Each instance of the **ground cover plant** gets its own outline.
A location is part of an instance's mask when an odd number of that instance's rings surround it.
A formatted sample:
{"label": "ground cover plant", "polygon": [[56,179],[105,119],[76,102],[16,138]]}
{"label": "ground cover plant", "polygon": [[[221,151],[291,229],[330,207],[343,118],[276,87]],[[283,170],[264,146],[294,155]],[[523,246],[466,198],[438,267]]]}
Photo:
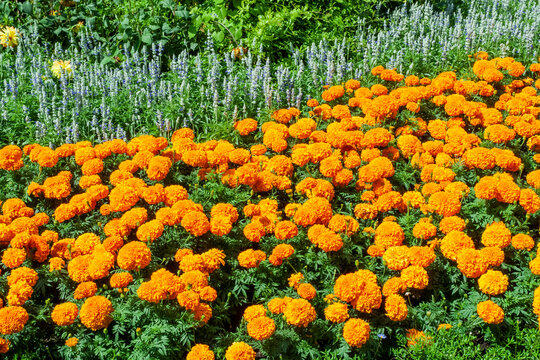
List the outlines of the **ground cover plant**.
{"label": "ground cover plant", "polygon": [[[302,110],[293,107],[277,110],[263,125],[251,117],[235,122],[233,142],[221,139],[199,141],[189,127],[176,130],[170,138],[141,135],[127,142],[119,138],[96,144],[86,141],[64,144],[55,149],[37,144],[4,146],[0,151],[6,200],[1,205],[2,260],[0,326],[3,352],[23,353],[26,357],[61,356],[67,358],[157,358],[184,357],[194,359],[362,358],[371,356],[428,357],[431,346],[457,335],[479,344],[474,356],[502,357],[515,352],[534,356],[540,310],[540,260],[535,251],[539,224],[540,132],[538,97],[540,63],[527,67],[512,58],[493,58],[482,52],[475,55],[472,80],[458,79],[455,72],[444,72],[431,79],[403,75],[379,65],[371,70],[380,81],[368,88],[355,79],[325,89],[319,99],[309,99]],[[508,334],[524,334],[530,342],[501,340]]]}
{"label": "ground cover plant", "polygon": [[252,50],[220,54],[210,33],[204,51],[194,57],[185,52],[168,60],[161,45],[117,51],[88,28],[81,27],[68,46],[44,42],[38,28],[3,28],[0,38],[0,74],[5,95],[0,102],[0,351],[5,358],[128,359],[344,359],[539,358],[540,272],[537,243],[539,227],[540,192],[539,49],[534,41],[540,23],[539,2],[476,1],[468,5],[466,13],[437,12],[431,4],[413,5],[391,13],[383,32],[362,23],[356,39],[309,45],[277,63]]}

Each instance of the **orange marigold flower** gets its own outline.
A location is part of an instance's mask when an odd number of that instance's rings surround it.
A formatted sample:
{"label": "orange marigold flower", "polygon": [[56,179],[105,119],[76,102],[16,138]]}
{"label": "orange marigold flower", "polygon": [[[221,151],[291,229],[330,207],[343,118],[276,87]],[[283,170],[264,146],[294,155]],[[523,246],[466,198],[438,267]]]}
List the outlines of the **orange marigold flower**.
{"label": "orange marigold flower", "polygon": [[375,231],[375,244],[382,247],[386,249],[392,246],[400,246],[405,238],[405,235],[403,230],[398,223],[391,221],[385,221],[378,226]]}
{"label": "orange marigold flower", "polygon": [[82,324],[88,328],[94,331],[106,328],[112,320],[111,314],[114,310],[111,301],[102,296],[94,296],[87,299],[81,307],[79,316]]}
{"label": "orange marigold flower", "polygon": [[172,165],[172,161],[169,158],[161,156],[155,156],[149,161],[148,166],[146,170],[149,180],[159,181],[163,180],[167,175]]}
{"label": "orange marigold flower", "polygon": [[280,240],[285,240],[290,239],[294,237],[298,234],[298,229],[296,225],[292,222],[290,221],[281,221],[276,224],[274,231],[275,236]]}
{"label": "orange marigold flower", "polygon": [[117,260],[118,265],[121,269],[129,271],[145,268],[150,263],[151,257],[151,252],[145,243],[137,241],[133,241],[126,244],[119,250]]}
{"label": "orange marigold flower", "polygon": [[359,348],[366,343],[369,339],[370,332],[370,328],[369,323],[361,319],[355,318],[347,320],[343,329],[343,336],[346,341],[350,346]]}
{"label": "orange marigold flower", "polygon": [[78,338],[74,337],[71,337],[66,340],[65,345],[69,347],[75,347],[78,343]]}
{"label": "orange marigold flower", "polygon": [[79,283],[91,280],[91,277],[88,271],[88,268],[92,259],[92,255],[81,255],[72,259],[68,264],[68,274],[72,280]]}
{"label": "orange marigold flower", "polygon": [[421,290],[427,287],[429,281],[429,277],[426,270],[422,267],[413,265],[401,271],[401,277],[402,279],[408,287]]}
{"label": "orange marigold flower", "polygon": [[19,147],[14,145],[8,145],[0,149],[0,169],[5,170],[12,171],[20,169],[24,165],[22,160],[21,160],[23,153]]}
{"label": "orange marigold flower", "polygon": [[402,321],[406,319],[408,311],[407,305],[405,299],[401,295],[395,294],[391,294],[386,298],[385,303],[385,307],[386,315],[390,320],[395,321]]}
{"label": "orange marigold flower", "polygon": [[10,306],[21,306],[25,304],[29,300],[33,293],[33,288],[23,281],[11,285],[7,294],[6,299]]}
{"label": "orange marigold flower", "polygon": [[527,214],[532,214],[540,210],[540,197],[531,189],[521,189],[519,200],[519,204],[523,207]]}
{"label": "orange marigold flower", "polygon": [[314,307],[307,300],[303,299],[292,299],[287,305],[283,313],[283,315],[288,324],[300,327],[306,327],[312,322],[316,319],[316,312]]}
{"label": "orange marigold flower", "polygon": [[441,220],[439,224],[439,229],[442,233],[447,234],[451,231],[453,230],[462,231],[465,229],[466,225],[465,221],[461,218],[456,216],[449,216],[451,217],[446,217]]}
{"label": "orange marigold flower", "polygon": [[240,266],[247,268],[251,268],[258,267],[260,263],[266,259],[266,255],[263,251],[259,250],[248,249],[238,254],[238,259]]}
{"label": "orange marigold flower", "polygon": [[131,284],[133,280],[133,276],[128,272],[122,272],[120,273],[116,273],[112,275],[109,281],[111,287],[114,288],[120,289],[121,288],[125,288],[130,284]]}
{"label": "orange marigold flower", "polygon": [[296,289],[296,290],[299,296],[307,300],[312,300],[316,295],[316,290],[313,286],[313,285],[305,283],[301,283]]}
{"label": "orange marigold flower", "polygon": [[345,94],[345,90],[343,86],[339,85],[338,85],[330,87],[328,90],[323,91],[322,95],[322,99],[326,101],[327,102],[329,102],[341,97]]}
{"label": "orange marigold flower", "polygon": [[425,219],[421,219],[414,227],[412,232],[414,237],[415,237],[422,240],[426,240],[436,236],[437,231],[437,227],[429,222],[429,220],[427,221],[421,221]]}
{"label": "orange marigold flower", "polygon": [[523,234],[516,234],[516,235],[512,237],[511,243],[514,248],[518,250],[525,250],[530,251],[535,246],[535,242],[533,238],[529,235]]}
{"label": "orange marigold flower", "polygon": [[462,159],[468,168],[476,168],[484,170],[491,169],[495,166],[496,162],[495,156],[489,151],[491,150],[481,147],[478,147],[468,150],[463,154]]}
{"label": "orange marigold flower", "polygon": [[251,346],[244,342],[235,342],[230,346],[228,347],[225,353],[225,360],[255,360],[256,356],[256,352],[254,350]]}
{"label": "orange marigold flower", "polygon": [[511,241],[512,236],[510,231],[503,222],[493,222],[487,226],[482,235],[481,239],[483,246],[495,246],[503,248],[509,245]]}
{"label": "orange marigold flower", "polygon": [[481,249],[480,250],[488,262],[490,266],[499,266],[503,263],[504,259],[504,251],[500,248],[495,246],[491,246],[489,247],[485,247]]}
{"label": "orange marigold flower", "polygon": [[[198,293],[192,290],[186,290],[177,295],[177,300],[180,306],[185,307],[187,310],[194,311],[196,310],[200,303],[200,297]],[[159,301],[161,299],[155,299]]]}
{"label": "orange marigold flower", "polygon": [[399,294],[403,293],[407,289],[407,285],[401,277],[393,277],[389,279],[388,279],[383,286],[382,292],[385,297],[387,297],[393,294]]}
{"label": "orange marigold flower", "polygon": [[491,300],[481,302],[477,304],[477,312],[480,318],[485,322],[489,324],[500,324],[504,319],[504,312],[502,308]]}
{"label": "orange marigold flower", "polygon": [[287,302],[291,300],[290,298],[274,298],[268,302],[268,310],[274,314],[282,314],[286,306]]}
{"label": "orange marigold flower", "polygon": [[255,120],[251,118],[247,118],[242,120],[235,123],[234,127],[240,134],[244,136],[249,134],[256,130],[258,126],[258,122]]}
{"label": "orange marigold flower", "polygon": [[331,219],[328,225],[329,229],[333,231],[338,232],[344,233],[348,236],[351,236],[358,231],[359,227],[359,223],[352,217],[339,214],[335,214]]}
{"label": "orange marigold flower", "polygon": [[454,194],[441,191],[435,193],[431,195],[429,199],[428,206],[429,211],[435,212],[440,215],[447,217],[457,215],[461,210],[461,204],[460,197]]}
{"label": "orange marigold flower", "polygon": [[243,232],[244,236],[249,240],[253,242],[259,242],[262,236],[264,236],[266,233],[264,226],[261,222],[257,221],[253,221],[249,223],[244,227]]}
{"label": "orange marigold flower", "polygon": [[490,262],[486,259],[485,254],[478,250],[471,248],[467,248],[459,251],[457,254],[456,260],[458,269],[468,278],[477,278],[483,274],[487,271]]}
{"label": "orange marigold flower", "polygon": [[5,250],[4,251],[2,257],[2,262],[6,267],[11,268],[15,268],[21,265],[26,259],[26,251],[23,249],[13,248],[9,248]]}
{"label": "orange marigold flower", "polygon": [[474,249],[474,243],[472,239],[464,233],[456,230],[452,230],[443,238],[440,244],[440,248],[443,255],[447,258],[455,261],[459,252],[463,249]]}
{"label": "orange marigold flower", "polygon": [[20,332],[23,329],[29,318],[27,311],[23,308],[19,306],[8,306],[0,309],[0,334],[9,335]]}
{"label": "orange marigold flower", "polygon": [[53,322],[59,326],[65,326],[73,324],[78,315],[79,311],[77,305],[71,302],[67,302],[65,303],[59,304],[55,306],[51,314],[51,319],[52,317]]}
{"label": "orange marigold flower", "polygon": [[187,355],[186,360],[213,360],[215,359],[215,355],[213,351],[211,351],[208,345],[200,344],[195,344],[191,349]]}
{"label": "orange marigold flower", "polygon": [[414,346],[418,344],[424,344],[430,340],[430,336],[429,338],[423,331],[419,331],[415,329],[408,329],[406,333],[407,342],[407,346]]}
{"label": "orange marigold flower", "polygon": [[151,243],[161,236],[164,230],[164,226],[160,220],[154,219],[139,226],[136,235],[139,240],[145,242],[149,241]]}
{"label": "orange marigold flower", "polygon": [[274,320],[268,317],[264,316],[260,316],[247,323],[247,329],[248,335],[257,340],[263,340],[269,338],[275,331],[275,324]]}
{"label": "orange marigold flower", "polygon": [[6,339],[0,338],[0,353],[7,353],[9,351],[10,341]]}
{"label": "orange marigold flower", "polygon": [[478,279],[478,284],[481,291],[486,294],[492,296],[500,295],[507,291],[508,284],[509,286],[508,276],[504,275],[502,272],[494,270],[489,270]]}
{"label": "orange marigold flower", "polygon": [[404,269],[409,266],[410,262],[409,260],[408,247],[406,246],[394,246],[387,248],[383,255],[383,259],[386,265],[389,269],[399,271]]}
{"label": "orange marigold flower", "polygon": [[288,244],[278,244],[273,250],[272,252],[272,256],[274,256],[278,263],[273,265],[280,265],[283,260],[289,258],[294,252],[294,247]]}
{"label": "orange marigold flower", "polygon": [[435,253],[434,253],[433,249],[427,246],[413,246],[408,249],[408,254],[411,265],[415,265],[420,266],[425,268],[435,261],[436,257]]}
{"label": "orange marigold flower", "polygon": [[220,266],[225,265],[225,259],[226,255],[221,249],[212,248],[202,254],[201,254],[204,264],[205,270],[210,273],[218,269]]}
{"label": "orange marigold flower", "polygon": [[190,211],[182,218],[181,225],[190,233],[195,236],[202,236],[210,230],[210,223],[208,219],[204,213],[197,211]]}
{"label": "orange marigold flower", "polygon": [[307,102],[307,106],[310,107],[315,107],[319,105],[319,102],[315,99],[309,99]]}
{"label": "orange marigold flower", "polygon": [[55,271],[57,271],[63,269],[65,265],[65,260],[59,257],[53,257],[49,259],[49,265],[50,263],[49,270],[50,272]]}
{"label": "orange marigold flower", "polygon": [[79,284],[75,290],[73,297],[78,300],[90,297],[95,295],[97,291],[97,285],[96,283],[92,281],[87,281],[89,282],[83,282]]}
{"label": "orange marigold flower", "polygon": [[244,311],[243,317],[248,323],[259,317],[265,317],[266,315],[266,310],[263,305],[257,304],[259,305],[252,305],[247,307]]}
{"label": "orange marigold flower", "polygon": [[324,312],[326,320],[336,323],[341,323],[345,321],[349,318],[348,309],[348,305],[341,303],[338,302],[331,304],[325,308]]}

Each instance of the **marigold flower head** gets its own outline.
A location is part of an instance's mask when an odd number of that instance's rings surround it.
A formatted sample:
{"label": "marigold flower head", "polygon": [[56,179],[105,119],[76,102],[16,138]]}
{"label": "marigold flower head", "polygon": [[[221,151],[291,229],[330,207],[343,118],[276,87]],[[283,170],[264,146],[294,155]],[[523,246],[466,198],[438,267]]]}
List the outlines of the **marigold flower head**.
{"label": "marigold flower head", "polygon": [[208,219],[204,213],[197,211],[190,211],[182,218],[181,225],[190,233],[194,236],[201,236],[210,231],[210,223]]}
{"label": "marigold flower head", "polygon": [[77,305],[71,302],[67,302],[65,303],[59,304],[55,306],[51,314],[51,319],[52,317],[53,322],[59,326],[64,326],[73,324],[78,315],[79,311]]}
{"label": "marigold flower head", "polygon": [[230,346],[228,347],[225,353],[225,360],[255,360],[256,356],[256,352],[254,350],[251,346],[244,342],[235,342]]}
{"label": "marigold flower head", "polygon": [[352,347],[356,347],[360,348],[369,340],[370,330],[369,323],[361,319],[355,318],[347,320],[343,329],[343,336],[347,343]]}
{"label": "marigold flower head", "polygon": [[186,360],[214,360],[215,356],[214,352],[210,350],[209,346],[204,344],[195,344],[191,349],[187,355]]}
{"label": "marigold flower head", "polygon": [[113,274],[110,278],[109,283],[112,288],[118,288],[116,289],[125,288],[133,281],[133,276],[128,272],[120,272],[122,273],[117,273]]}
{"label": "marigold flower head", "polygon": [[97,291],[97,285],[95,282],[91,281],[86,281],[88,282],[83,282],[79,284],[75,290],[74,295],[73,295],[76,300],[78,300],[90,297],[95,295]]}
{"label": "marigold flower head", "polygon": [[480,318],[485,322],[489,324],[500,324],[504,319],[504,312],[502,308],[491,300],[481,302],[477,304],[477,312]]}
{"label": "marigold flower head", "polygon": [[21,265],[26,259],[26,252],[24,249],[12,248],[7,248],[9,249],[5,249],[2,255],[2,262],[6,267],[11,268],[15,268]]}
{"label": "marigold flower head", "polygon": [[287,304],[291,299],[286,297],[287,298],[275,298],[269,301],[267,306],[268,306],[269,311],[274,314],[280,314],[284,311]]}
{"label": "marigold flower head", "polygon": [[145,243],[137,241],[133,241],[126,244],[119,250],[117,260],[118,265],[121,269],[129,271],[133,270],[142,269],[146,267],[150,263],[151,257],[151,252]]}
{"label": "marigold flower head", "polygon": [[88,328],[94,331],[106,328],[112,320],[111,314],[113,311],[112,303],[106,298],[102,296],[94,296],[87,299],[81,307],[79,316],[82,324]]}
{"label": "marigold flower head", "polygon": [[265,317],[266,315],[266,310],[263,305],[252,305],[247,307],[244,311],[243,317],[248,323],[259,317]]}
{"label": "marigold flower head", "polygon": [[464,249],[474,249],[474,243],[471,238],[464,233],[456,230],[452,230],[443,238],[440,244],[440,248],[443,255],[447,258],[455,261],[459,252]]}
{"label": "marigold flower head", "polygon": [[458,251],[456,259],[457,266],[464,275],[469,278],[476,278],[480,276],[486,272],[489,265],[489,261],[485,258],[485,254],[478,250],[471,248],[467,248]]}
{"label": "marigold flower head", "polygon": [[510,243],[512,238],[510,230],[506,226],[503,222],[494,222],[488,225],[482,234],[481,241],[484,246],[496,246],[502,248],[507,247]]}
{"label": "marigold flower head", "polygon": [[239,134],[244,136],[249,134],[256,130],[258,126],[258,122],[255,120],[251,118],[247,118],[237,122],[234,124],[234,128],[239,132]]}
{"label": "marigold flower head", "polygon": [[29,286],[34,287],[38,279],[38,275],[36,271],[30,268],[26,267],[19,267],[11,271],[10,275],[7,276],[8,286],[12,286],[16,283],[21,282],[26,282]]}
{"label": "marigold flower head", "polygon": [[385,251],[382,257],[386,265],[389,269],[399,271],[404,269],[409,266],[410,262],[409,257],[409,248],[406,246],[391,246]]}
{"label": "marigold flower head", "polygon": [[496,270],[489,270],[478,279],[478,283],[480,290],[484,293],[488,295],[494,296],[503,294],[507,289],[509,282],[508,277],[501,272]]}
{"label": "marigold flower head", "polygon": [[423,267],[412,265],[402,270],[401,275],[402,279],[408,287],[421,290],[426,288],[429,282],[429,277],[426,270]]}
{"label": "marigold flower head", "polygon": [[307,300],[312,300],[316,295],[316,290],[314,286],[310,284],[306,283],[301,283],[303,284],[299,284],[296,290],[299,296]]}
{"label": "marigold flower head", "polygon": [[491,246],[489,247],[485,247],[479,250],[482,252],[482,253],[484,257],[488,262],[490,266],[499,266],[503,263],[505,254],[503,250],[500,248],[495,246]]}
{"label": "marigold flower head", "polygon": [[0,338],[0,353],[7,353],[9,351],[10,341],[6,339]]}
{"label": "marigold flower head", "polygon": [[525,250],[530,251],[535,246],[535,242],[533,238],[529,235],[523,234],[517,234],[512,237],[511,243],[514,248],[518,250]]}
{"label": "marigold flower head", "polygon": [[316,312],[314,307],[307,300],[303,299],[292,299],[287,305],[283,313],[283,315],[288,324],[300,327],[307,327],[310,323],[314,321],[316,317]]}
{"label": "marigold flower head", "polygon": [[11,306],[21,306],[25,304],[31,297],[33,293],[33,288],[23,281],[11,285],[8,293],[6,297],[7,302]]}
{"label": "marigold flower head", "polygon": [[414,329],[408,329],[406,333],[407,342],[407,346],[414,346],[418,344],[424,344],[430,340],[431,338],[428,336],[422,331],[421,331]]}
{"label": "marigold flower head", "polygon": [[428,246],[413,246],[408,249],[408,255],[411,265],[415,265],[420,266],[425,268],[432,264],[436,260],[436,256],[432,248]]}
{"label": "marigold flower head", "polygon": [[382,247],[386,249],[392,246],[400,246],[405,238],[405,235],[403,230],[398,223],[391,221],[385,221],[380,224],[375,230],[375,244]]}
{"label": "marigold flower head", "polygon": [[391,294],[386,298],[385,303],[385,307],[386,315],[390,320],[395,321],[402,321],[406,319],[408,311],[407,305],[405,299],[401,295],[395,294]]}
{"label": "marigold flower head", "polygon": [[238,257],[239,265],[246,268],[253,268],[258,266],[262,261],[266,260],[266,255],[263,251],[259,250],[247,249],[239,254]]}
{"label": "marigold flower head", "polygon": [[407,289],[407,285],[401,277],[393,277],[389,279],[388,279],[383,286],[382,292],[385,297],[387,297],[393,294],[399,294],[403,293]]}
{"label": "marigold flower head", "polygon": [[264,316],[260,316],[247,323],[247,329],[248,335],[257,340],[263,340],[269,338],[275,331],[275,324],[274,320],[268,317]]}
{"label": "marigold flower head", "polygon": [[9,335],[20,332],[23,329],[29,318],[27,311],[23,308],[19,306],[8,306],[0,309],[0,334]]}
{"label": "marigold flower head", "polygon": [[49,271],[51,272],[60,270],[64,268],[65,264],[65,260],[59,257],[53,257],[49,259]]}

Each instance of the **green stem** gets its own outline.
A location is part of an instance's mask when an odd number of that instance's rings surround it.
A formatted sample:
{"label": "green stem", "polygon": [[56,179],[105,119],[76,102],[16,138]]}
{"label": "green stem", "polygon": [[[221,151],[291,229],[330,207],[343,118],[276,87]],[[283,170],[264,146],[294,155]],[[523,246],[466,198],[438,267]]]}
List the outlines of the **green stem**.
{"label": "green stem", "polygon": [[219,21],[214,19],[214,21],[225,29],[227,30],[227,31],[230,35],[237,48],[239,48],[239,46],[234,36],[228,27],[223,24]]}

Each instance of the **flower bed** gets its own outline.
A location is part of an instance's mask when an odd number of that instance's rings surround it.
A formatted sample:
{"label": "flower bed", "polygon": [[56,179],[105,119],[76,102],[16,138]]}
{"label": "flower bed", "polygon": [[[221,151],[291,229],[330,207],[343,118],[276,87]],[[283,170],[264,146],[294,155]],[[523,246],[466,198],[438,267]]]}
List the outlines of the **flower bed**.
{"label": "flower bed", "polygon": [[17,352],[33,343],[39,353],[48,349],[67,358],[89,358],[99,352],[105,358],[165,358],[185,356],[189,359],[317,358],[379,356],[406,345],[417,348],[428,347],[443,332],[512,327],[517,323],[526,328],[537,328],[540,311],[539,258],[533,255],[538,234],[540,201],[540,121],[538,63],[527,68],[510,57],[490,59],[481,51],[471,65],[475,78],[458,80],[455,72],[444,72],[432,78],[407,77],[379,65],[371,70],[380,82],[367,89],[357,79],[324,89],[320,99],[311,99],[300,109],[291,107],[273,112],[273,120],[261,124],[251,117],[235,123],[238,143],[217,139],[201,142],[190,128],[177,129],[169,139],[144,134],[127,142],[117,139],[95,144],[85,141],[53,148],[32,144],[21,149],[13,144],[0,149],[0,170],[7,186],[18,195],[3,201],[0,221],[1,274],[0,279],[0,330],[3,352]]}

